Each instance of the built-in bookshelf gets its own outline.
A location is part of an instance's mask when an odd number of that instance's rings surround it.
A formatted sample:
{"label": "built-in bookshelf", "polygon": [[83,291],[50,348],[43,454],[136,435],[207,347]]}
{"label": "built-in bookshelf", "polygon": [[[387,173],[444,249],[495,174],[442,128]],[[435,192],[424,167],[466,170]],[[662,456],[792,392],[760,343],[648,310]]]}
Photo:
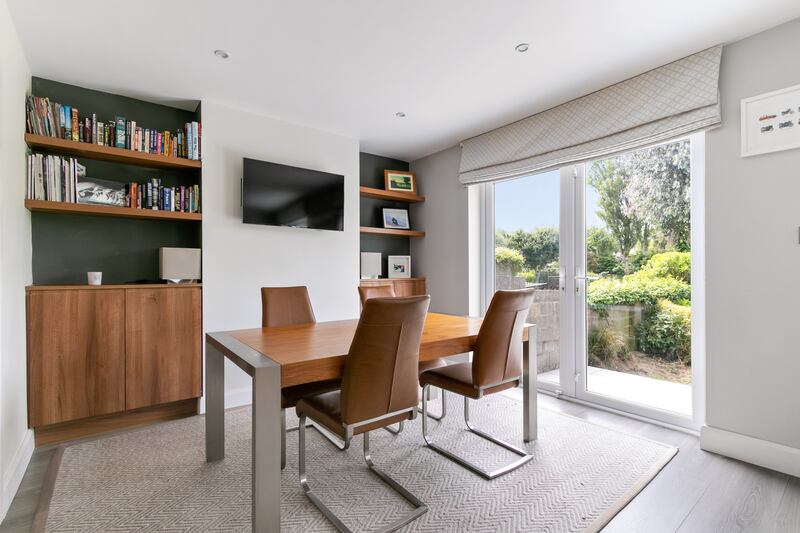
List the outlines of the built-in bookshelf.
{"label": "built-in bookshelf", "polygon": [[198,170],[202,168],[202,161],[163,155],[133,151],[129,149],[98,145],[70,140],[25,133],[26,144],[32,149],[58,153],[71,156],[118,163],[156,168],[194,169]]}
{"label": "built-in bookshelf", "polygon": [[198,213],[191,213],[135,208],[83,204],[64,202],[33,200],[27,199],[24,206],[32,212],[71,214],[94,216],[130,218],[141,219],[198,222],[202,220],[202,215]]}
{"label": "built-in bookshelf", "polygon": [[[52,201],[53,197],[29,196],[24,205],[31,213],[33,256],[33,284],[85,284],[87,271],[103,271],[103,283],[126,283],[158,280],[158,251],[160,247],[201,247],[202,194],[202,161],[198,159],[199,150],[189,155],[187,145],[193,139],[189,125],[193,127],[199,142],[200,109],[191,111],[34,77],[31,84],[31,94],[52,104],[53,113],[46,118],[58,117],[60,108],[80,109],[77,121],[81,135],[78,140],[65,132],[66,121],[51,120],[43,130],[41,121],[32,128],[30,112],[25,141],[31,153],[58,156],[67,159],[66,168],[76,160],[85,171],[86,180],[113,182],[127,197],[124,206],[80,203],[75,193],[74,174],[69,175],[73,186],[64,202]],[[156,183],[167,195],[158,197],[156,208],[147,208],[132,192],[151,182]],[[102,142],[93,138],[92,125],[95,121],[109,129],[115,124],[122,127],[112,129]],[[161,201],[165,199],[181,198],[172,206]],[[136,125],[147,125],[148,138],[144,138],[144,130]],[[193,192],[191,202],[184,202],[189,190]]]}
{"label": "built-in bookshelf", "polygon": [[368,227],[362,226],[359,231],[363,234],[367,234],[382,235],[404,237],[424,237],[426,233],[422,231],[374,227]]}
{"label": "built-in bookshelf", "polygon": [[413,193],[394,191],[390,191],[364,186],[360,186],[360,197],[394,202],[415,203],[425,202],[425,197]]}

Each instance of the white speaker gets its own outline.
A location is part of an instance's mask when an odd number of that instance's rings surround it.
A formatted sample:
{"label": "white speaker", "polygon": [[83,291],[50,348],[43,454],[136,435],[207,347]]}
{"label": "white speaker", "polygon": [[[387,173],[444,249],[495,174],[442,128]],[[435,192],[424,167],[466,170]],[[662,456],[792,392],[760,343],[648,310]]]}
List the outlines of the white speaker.
{"label": "white speaker", "polygon": [[185,248],[163,247],[159,249],[159,266],[160,278],[174,283],[182,283],[192,282],[201,279],[201,249],[197,248]]}

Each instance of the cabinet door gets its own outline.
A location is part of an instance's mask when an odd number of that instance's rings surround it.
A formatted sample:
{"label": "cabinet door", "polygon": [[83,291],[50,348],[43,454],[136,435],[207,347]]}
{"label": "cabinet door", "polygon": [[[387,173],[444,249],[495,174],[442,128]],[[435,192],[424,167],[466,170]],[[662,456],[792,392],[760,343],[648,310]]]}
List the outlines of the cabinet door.
{"label": "cabinet door", "polygon": [[393,280],[394,284],[395,292],[397,296],[410,296],[425,295],[425,281],[416,279],[406,279],[404,280],[398,279]]}
{"label": "cabinet door", "polygon": [[152,289],[128,289],[126,300],[126,370],[126,408],[133,409],[201,396],[201,294],[199,288],[156,288]]}
{"label": "cabinet door", "polygon": [[123,290],[86,289],[82,290],[54,290],[32,291],[28,294],[28,366],[29,426],[35,427],[125,410],[125,295]]}

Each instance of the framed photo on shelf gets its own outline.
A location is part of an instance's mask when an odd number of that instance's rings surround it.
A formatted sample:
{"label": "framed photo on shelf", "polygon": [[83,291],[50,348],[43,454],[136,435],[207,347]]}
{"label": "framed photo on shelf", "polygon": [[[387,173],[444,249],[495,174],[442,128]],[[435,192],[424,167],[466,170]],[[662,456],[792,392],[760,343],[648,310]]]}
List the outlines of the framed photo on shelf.
{"label": "framed photo on shelf", "polygon": [[382,211],[383,227],[391,229],[410,229],[408,213],[408,209],[383,208]]}
{"label": "framed photo on shelf", "polygon": [[414,172],[389,170],[384,170],[385,186],[385,190],[390,191],[413,193],[417,193],[416,175]]}
{"label": "framed photo on shelf", "polygon": [[388,258],[388,262],[387,269],[389,278],[411,278],[411,256],[396,256],[390,255]]}
{"label": "framed photo on shelf", "polygon": [[741,100],[741,156],[745,157],[796,148],[800,148],[800,84],[775,91]]}

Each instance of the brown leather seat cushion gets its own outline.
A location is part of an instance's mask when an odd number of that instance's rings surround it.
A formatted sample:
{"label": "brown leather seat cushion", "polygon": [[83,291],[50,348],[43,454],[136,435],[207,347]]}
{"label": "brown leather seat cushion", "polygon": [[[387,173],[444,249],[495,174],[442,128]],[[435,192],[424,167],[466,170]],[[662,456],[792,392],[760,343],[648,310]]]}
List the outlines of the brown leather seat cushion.
{"label": "brown leather seat cushion", "polygon": [[443,358],[425,361],[420,361],[418,366],[420,374],[426,371],[447,366],[447,361]]}
{"label": "brown leather seat cushion", "polygon": [[320,394],[340,389],[341,383],[341,379],[334,379],[288,387],[281,389],[281,408],[284,409],[290,408],[295,406],[299,400],[306,397]]}
{"label": "brown leather seat cushion", "polygon": [[[478,389],[473,384],[472,363],[466,362],[446,366],[426,371],[420,374],[420,385],[430,385],[465,396],[475,399],[481,397]],[[517,380],[487,388],[483,392],[483,396],[498,392],[518,386],[519,378]]]}
{"label": "brown leather seat cushion", "polygon": [[[296,413],[298,417],[304,414],[316,422],[321,424],[344,440],[346,436],[345,429],[342,423],[341,404],[341,394],[339,390],[307,397],[297,402]],[[416,412],[410,412],[354,428],[353,436],[402,421],[411,419],[415,416]]]}

